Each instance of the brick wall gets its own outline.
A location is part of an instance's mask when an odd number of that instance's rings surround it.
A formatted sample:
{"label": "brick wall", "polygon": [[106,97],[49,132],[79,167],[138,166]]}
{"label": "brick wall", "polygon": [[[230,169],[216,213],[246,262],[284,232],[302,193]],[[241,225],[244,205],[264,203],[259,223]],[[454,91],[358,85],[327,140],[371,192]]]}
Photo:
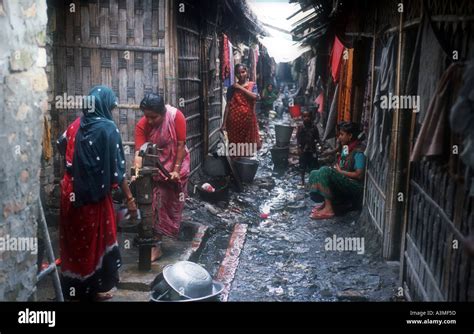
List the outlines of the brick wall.
{"label": "brick wall", "polygon": [[[47,97],[48,82],[45,70],[47,60],[45,46],[47,16],[46,11],[46,1],[38,0],[0,0],[0,110],[0,194],[0,237],[4,242],[7,238],[35,238],[37,233],[37,205],[40,192],[40,173],[44,116],[48,110]],[[14,300],[23,301],[31,298],[36,281],[36,254],[30,250],[22,251],[5,250],[0,252],[0,300]]]}

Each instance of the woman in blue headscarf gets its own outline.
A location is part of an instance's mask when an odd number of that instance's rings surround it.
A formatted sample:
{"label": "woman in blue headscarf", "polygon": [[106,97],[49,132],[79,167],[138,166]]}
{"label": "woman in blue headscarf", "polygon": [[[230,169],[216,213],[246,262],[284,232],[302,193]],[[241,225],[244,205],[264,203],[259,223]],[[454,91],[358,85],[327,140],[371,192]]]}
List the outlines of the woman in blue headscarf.
{"label": "woman in blue headscarf", "polygon": [[73,122],[64,133],[67,143],[65,155],[66,159],[66,171],[61,183],[60,240],[61,267],[64,293],[70,299],[107,299],[113,297],[109,292],[118,282],[118,268],[122,265],[117,240],[115,215],[111,193],[113,188],[121,187],[127,199],[127,205],[132,214],[136,214],[136,205],[125,178],[125,157],[119,132],[113,120],[111,111],[118,105],[113,91],[105,86],[96,86],[91,90],[87,99],[89,109],[83,109],[84,115]]}

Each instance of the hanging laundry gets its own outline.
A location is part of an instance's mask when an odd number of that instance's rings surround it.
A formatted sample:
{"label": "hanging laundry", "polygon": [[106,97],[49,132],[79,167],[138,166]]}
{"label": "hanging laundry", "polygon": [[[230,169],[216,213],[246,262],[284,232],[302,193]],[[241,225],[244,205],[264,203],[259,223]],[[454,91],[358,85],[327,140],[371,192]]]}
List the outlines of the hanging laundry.
{"label": "hanging laundry", "polygon": [[444,152],[445,127],[447,120],[447,112],[452,104],[451,98],[456,97],[459,91],[462,80],[462,76],[463,66],[458,63],[454,63],[446,70],[438,83],[436,90],[432,96],[421,127],[420,132],[416,140],[410,160],[415,161],[420,160],[422,156],[427,156],[442,155]]}
{"label": "hanging laundry", "polygon": [[315,101],[315,104],[318,105],[317,113],[318,111],[321,115],[323,113],[324,107],[324,91],[321,91],[321,92],[318,96]]}
{"label": "hanging laundry", "polygon": [[450,124],[453,131],[462,135],[463,139],[463,152],[461,152],[460,156],[462,160],[467,166],[465,179],[466,183],[470,189],[470,196],[474,196],[474,131],[472,130],[474,127],[474,63],[467,63],[467,70],[463,78],[464,84],[456,101],[451,110],[450,117]]}
{"label": "hanging laundry", "polygon": [[249,77],[250,81],[254,81],[255,82],[257,78],[257,66],[259,55],[259,47],[258,45],[254,45],[250,48],[249,52],[250,64],[249,73]]}
{"label": "hanging laundry", "polygon": [[351,121],[351,109],[352,85],[353,63],[354,49],[347,49],[347,59],[343,59],[341,62],[341,67],[339,81],[339,90],[340,88],[338,103],[338,116],[337,118],[338,122],[343,121]]}
{"label": "hanging laundry", "polygon": [[217,39],[217,35],[215,32],[213,35],[213,40],[212,38],[211,45],[209,51],[209,70],[211,74],[211,78],[214,74],[216,70],[216,61],[218,57]]}
{"label": "hanging laundry", "polygon": [[361,121],[361,128],[366,135],[369,131],[370,115],[371,107],[371,93],[373,78],[371,65],[374,60],[374,55],[371,51],[370,56],[368,70],[366,83],[364,92],[363,101]]}
{"label": "hanging laundry", "polygon": [[425,19],[423,23],[423,28],[421,42],[420,65],[424,70],[419,71],[417,95],[420,96],[420,100],[419,113],[417,118],[418,124],[422,123],[429,105],[431,97],[432,97],[436,89],[438,81],[446,67],[446,57],[435,35],[428,19]]}
{"label": "hanging laundry", "polygon": [[444,72],[431,99],[429,106],[427,110],[418,136],[414,146],[410,161],[416,161],[420,160],[422,156],[435,156],[444,154],[445,144],[447,141],[445,128],[448,121],[448,112],[453,103],[453,99],[457,97],[459,91],[462,83],[462,74],[465,67],[459,63],[454,63]]}
{"label": "hanging laundry", "polygon": [[331,71],[332,77],[334,82],[338,82],[339,76],[341,61],[342,54],[344,50],[344,46],[337,36],[336,35],[331,53],[331,58],[330,62],[331,66]]}
{"label": "hanging laundry", "polygon": [[257,66],[259,61],[260,55],[260,50],[259,45],[255,45],[254,54],[255,52],[255,61],[254,76],[254,80],[257,81]]}
{"label": "hanging laundry", "polygon": [[385,46],[382,50],[380,65],[380,73],[377,80],[377,84],[374,96],[373,107],[373,113],[369,130],[369,135],[365,154],[369,159],[373,159],[376,153],[381,153],[386,145],[387,141],[389,138],[389,131],[391,127],[391,109],[384,109],[380,107],[382,97],[391,94],[395,94],[396,67],[397,57],[397,36],[392,35],[388,39]]}
{"label": "hanging laundry", "polygon": [[307,64],[308,78],[308,82],[306,88],[305,94],[308,95],[313,91],[315,87],[316,77],[316,55],[309,60]]}
{"label": "hanging laundry", "polygon": [[229,47],[229,42],[228,37],[224,34],[223,33],[222,40],[222,46],[221,55],[222,59],[221,66],[221,70],[222,80],[226,80],[226,79],[230,78],[230,68]]}
{"label": "hanging laundry", "polygon": [[233,85],[235,82],[235,77],[234,68],[235,66],[233,54],[233,46],[229,39],[228,44],[228,45],[230,64],[230,85]]}
{"label": "hanging laundry", "polygon": [[233,55],[234,60],[234,64],[238,64],[242,63],[242,55],[241,51],[237,50],[234,50]]}
{"label": "hanging laundry", "polygon": [[332,102],[331,104],[327,122],[323,138],[323,140],[325,140],[336,137],[335,136],[335,130],[337,119],[337,104],[339,93],[339,85],[336,85]]}

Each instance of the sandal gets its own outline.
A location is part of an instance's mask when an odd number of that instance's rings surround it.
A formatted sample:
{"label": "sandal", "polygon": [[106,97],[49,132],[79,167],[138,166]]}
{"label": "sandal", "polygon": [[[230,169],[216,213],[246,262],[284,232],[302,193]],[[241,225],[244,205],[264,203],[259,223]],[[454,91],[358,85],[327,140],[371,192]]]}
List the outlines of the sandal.
{"label": "sandal", "polygon": [[333,213],[321,213],[317,211],[315,212],[313,212],[310,217],[311,219],[316,220],[330,219],[334,217],[336,215]]}

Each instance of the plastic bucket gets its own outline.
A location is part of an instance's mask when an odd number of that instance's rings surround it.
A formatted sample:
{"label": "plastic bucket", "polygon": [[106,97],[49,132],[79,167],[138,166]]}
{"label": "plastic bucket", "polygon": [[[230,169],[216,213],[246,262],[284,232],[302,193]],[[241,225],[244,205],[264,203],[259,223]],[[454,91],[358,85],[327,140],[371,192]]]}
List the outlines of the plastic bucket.
{"label": "plastic bucket", "polygon": [[249,183],[253,182],[259,165],[258,161],[245,158],[241,158],[234,160],[234,164],[237,171],[242,181],[242,182]]}
{"label": "plastic bucket", "polygon": [[296,104],[294,105],[289,107],[289,112],[292,118],[297,118],[301,116],[301,106]]}
{"label": "plastic bucket", "polygon": [[209,155],[205,158],[204,162],[204,166],[203,168],[206,175],[213,177],[218,177],[225,176],[229,175],[229,169],[225,157],[215,157],[211,155]]}
{"label": "plastic bucket", "polygon": [[292,134],[294,128],[290,126],[286,125],[277,125],[279,124],[275,125],[275,130],[276,142],[277,146],[282,147],[288,146],[291,138]]}
{"label": "plastic bucket", "polygon": [[284,147],[282,147],[274,146],[271,150],[272,160],[275,167],[281,167],[285,168],[288,166],[289,148],[288,146]]}

